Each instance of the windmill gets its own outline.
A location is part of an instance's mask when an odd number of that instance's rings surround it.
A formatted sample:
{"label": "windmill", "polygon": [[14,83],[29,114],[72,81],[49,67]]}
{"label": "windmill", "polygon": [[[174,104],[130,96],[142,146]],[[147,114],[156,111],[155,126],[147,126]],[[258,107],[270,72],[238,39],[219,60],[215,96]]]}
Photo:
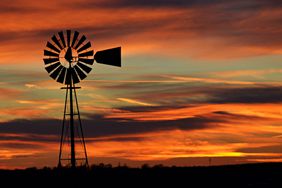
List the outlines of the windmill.
{"label": "windmill", "polygon": [[[79,108],[76,90],[82,88],[76,86],[79,82],[86,78],[92,69],[91,67],[95,61],[98,63],[114,66],[121,67],[121,47],[119,47],[98,51],[94,54],[94,50],[92,49],[91,42],[87,40],[85,36],[76,31],[67,30],[65,31],[61,31],[51,37],[51,40],[47,42],[44,52],[44,59],[45,68],[51,78],[62,84],[67,86],[60,88],[66,90],[63,119],[62,124],[58,165],[60,167],[65,165],[74,168],[78,165],[79,160],[81,165],[88,166],[88,161],[86,148]],[[78,157],[78,152],[76,148],[79,143],[82,149],[82,154],[80,153],[81,157]],[[67,145],[67,148],[65,152],[65,145]]]}

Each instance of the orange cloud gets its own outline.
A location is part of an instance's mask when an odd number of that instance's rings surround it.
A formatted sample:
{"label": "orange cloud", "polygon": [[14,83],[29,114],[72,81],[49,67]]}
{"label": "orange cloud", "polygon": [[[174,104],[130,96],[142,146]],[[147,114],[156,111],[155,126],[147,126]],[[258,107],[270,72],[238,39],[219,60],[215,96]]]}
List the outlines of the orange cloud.
{"label": "orange cloud", "polygon": [[39,100],[17,100],[17,103],[21,104],[26,105],[32,106],[37,108],[40,109],[46,110],[56,108],[54,109],[63,108],[63,105],[61,101],[57,100],[43,100],[45,101]]}
{"label": "orange cloud", "polygon": [[[229,71],[224,71],[212,73],[211,74],[217,77],[228,78],[233,78],[245,76],[257,78],[264,78],[266,75],[271,74],[278,73],[282,73],[282,69],[266,69],[264,70],[247,70]],[[278,82],[277,84],[279,84]]]}
{"label": "orange cloud", "polygon": [[196,82],[211,83],[216,84],[221,83],[226,84],[243,85],[252,85],[256,83],[254,82],[241,81],[227,80],[220,79],[208,78],[201,78],[193,77],[177,76],[166,76],[171,79],[176,80],[187,82]]}
{"label": "orange cloud", "polygon": [[281,104],[203,104],[199,105],[190,107],[191,106],[181,108],[173,109],[163,109],[155,111],[143,112],[123,112],[119,113],[119,112],[106,115],[107,118],[117,118],[132,119],[141,121],[173,120],[187,118],[207,114],[218,111],[223,111],[228,112],[234,114],[259,117],[266,118],[282,118],[282,113],[278,112],[281,107]]}
{"label": "orange cloud", "polygon": [[16,89],[4,88],[0,88],[0,94],[1,92],[0,99],[9,99],[14,98],[18,96],[22,93],[24,93],[20,90]]}
{"label": "orange cloud", "polygon": [[[187,118],[196,116],[205,118],[204,117],[217,120],[209,126],[203,129],[198,129],[184,130],[180,129],[166,130],[161,130],[145,133],[112,135],[86,138],[88,152],[91,161],[95,158],[106,158],[110,157],[119,159],[128,159],[136,161],[140,161],[155,160],[160,161],[175,158],[193,158],[210,157],[214,158],[219,157],[243,157],[245,161],[266,160],[277,160],[281,158],[282,154],[270,148],[274,145],[279,145],[282,133],[282,128],[277,125],[281,122],[282,114],[276,110],[281,108],[281,104],[254,104],[250,105],[238,104],[232,104],[210,105],[206,105],[169,110],[170,109],[163,109],[147,112],[106,111],[109,115],[108,118],[134,119],[138,121],[152,121],[151,126],[154,126],[154,121],[161,120],[169,120]],[[37,145],[41,147],[35,150],[31,149],[26,150],[20,149],[15,149],[7,147],[2,153],[2,157],[8,159],[13,160],[13,153],[20,155],[28,154],[32,156],[43,155],[46,151],[57,152],[58,143],[52,142],[43,143],[38,139],[38,143],[27,141],[22,143]],[[15,140],[22,140],[30,135],[11,135],[15,141],[3,141],[2,144],[13,143],[19,143]],[[258,148],[257,152],[249,152],[249,148]],[[270,147],[266,152],[262,149],[266,147]],[[49,164],[56,165],[56,161],[52,161],[54,162]],[[189,123],[185,126],[189,127]]]}
{"label": "orange cloud", "polygon": [[[66,28],[78,28],[94,41],[96,50],[123,45],[124,56],[128,56],[140,54],[167,56],[186,58],[213,59],[221,59],[238,58],[250,56],[281,54],[281,41],[278,40],[280,35],[281,26],[277,19],[280,15],[281,9],[277,7],[260,7],[256,10],[256,14],[252,14],[254,10],[244,9],[239,12],[227,11],[226,8],[215,3],[208,6],[189,6],[185,8],[178,6],[171,7],[167,6],[155,7],[153,12],[151,8],[144,6],[107,7],[99,6],[87,6],[87,0],[85,6],[81,6],[81,2],[75,0],[44,4],[35,3],[35,1],[30,0],[25,2],[22,6],[22,2],[13,4],[16,11],[4,11],[0,14],[5,17],[0,27],[2,46],[0,49],[1,64],[10,63],[19,63],[15,56],[20,57],[21,62],[38,62],[42,57],[42,51],[45,46],[45,43],[54,32]],[[74,6],[79,14],[71,14]],[[232,7],[231,3],[226,3],[226,6]],[[232,4],[237,7],[240,2]],[[263,24],[269,27],[258,27]],[[3,3],[3,11],[7,5]],[[128,12],[134,12],[134,14],[128,14]],[[23,6],[28,4],[29,8]],[[21,19],[18,18],[20,14]]]}
{"label": "orange cloud", "polygon": [[13,108],[1,109],[0,114],[0,122],[5,122],[11,120],[21,118],[19,119],[26,118],[41,118],[45,116],[48,114],[48,110],[44,109],[37,108],[33,109],[29,107],[17,107]]}

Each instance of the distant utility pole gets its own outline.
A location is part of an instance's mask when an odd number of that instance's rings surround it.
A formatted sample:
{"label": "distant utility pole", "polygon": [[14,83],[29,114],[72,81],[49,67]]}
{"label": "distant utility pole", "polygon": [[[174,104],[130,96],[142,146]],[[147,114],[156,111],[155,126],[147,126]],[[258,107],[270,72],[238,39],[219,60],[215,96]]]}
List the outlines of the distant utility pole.
{"label": "distant utility pole", "polygon": [[209,166],[211,166],[212,160],[211,156],[209,159]]}

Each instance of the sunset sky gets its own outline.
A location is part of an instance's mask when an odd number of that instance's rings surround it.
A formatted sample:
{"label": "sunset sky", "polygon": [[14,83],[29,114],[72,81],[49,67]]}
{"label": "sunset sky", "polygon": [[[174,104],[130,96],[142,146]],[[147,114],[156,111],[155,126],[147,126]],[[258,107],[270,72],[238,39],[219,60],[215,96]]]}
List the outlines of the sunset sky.
{"label": "sunset sky", "polygon": [[0,7],[0,136],[0,168],[18,168],[52,166],[57,166],[61,123],[65,93],[60,89],[62,85],[51,79],[44,68],[43,51],[49,38],[59,31],[69,29],[76,30],[86,35],[91,42],[95,51],[122,45],[122,68],[112,67],[95,63],[89,76],[78,85],[82,87],[78,94],[90,163],[111,163],[115,166],[119,163],[136,166],[146,163],[184,166],[199,165],[208,165],[210,157],[213,165],[273,161],[282,161],[282,1],[274,0],[150,0],[58,0],[41,1],[30,0],[0,0]]}

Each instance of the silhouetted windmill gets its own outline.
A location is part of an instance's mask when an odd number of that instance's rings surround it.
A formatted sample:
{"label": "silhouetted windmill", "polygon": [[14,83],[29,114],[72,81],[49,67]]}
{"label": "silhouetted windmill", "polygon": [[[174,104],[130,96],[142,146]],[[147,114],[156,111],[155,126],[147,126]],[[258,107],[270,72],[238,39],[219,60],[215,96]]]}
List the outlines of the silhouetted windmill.
{"label": "silhouetted windmill", "polygon": [[[66,30],[66,32],[61,31],[51,37],[51,40],[47,42],[46,48],[44,51],[44,58],[45,68],[51,77],[58,82],[66,85],[67,86],[60,89],[66,89],[66,93],[63,119],[60,146],[59,159],[58,166],[69,165],[73,168],[75,168],[78,160],[82,161],[81,164],[88,166],[88,161],[87,154],[83,132],[77,98],[76,89],[82,88],[74,86],[87,77],[87,74],[91,71],[94,60],[98,63],[121,67],[121,47],[114,48],[96,52],[95,55],[93,49],[91,49],[91,44],[84,35],[80,35],[77,31]],[[81,143],[83,150],[83,157],[77,157],[76,145],[79,141]],[[66,158],[62,158],[64,143],[68,142],[68,154]],[[77,116],[78,125],[74,123]],[[65,163],[62,161],[68,161]]]}

